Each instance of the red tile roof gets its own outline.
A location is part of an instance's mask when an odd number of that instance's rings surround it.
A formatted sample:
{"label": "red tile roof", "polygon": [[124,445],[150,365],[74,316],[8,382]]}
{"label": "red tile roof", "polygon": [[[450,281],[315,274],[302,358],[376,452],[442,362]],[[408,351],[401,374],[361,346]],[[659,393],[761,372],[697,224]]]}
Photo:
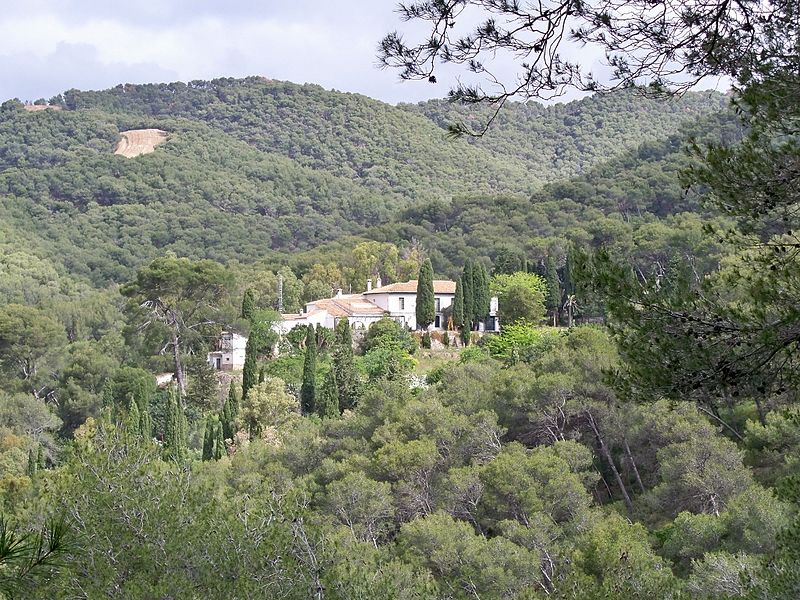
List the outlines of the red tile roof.
{"label": "red tile roof", "polygon": [[[399,293],[416,293],[417,289],[417,280],[410,280],[406,282],[400,282],[387,285],[364,292],[364,295],[390,293],[388,294]],[[434,294],[455,294],[456,282],[448,280],[434,280]]]}

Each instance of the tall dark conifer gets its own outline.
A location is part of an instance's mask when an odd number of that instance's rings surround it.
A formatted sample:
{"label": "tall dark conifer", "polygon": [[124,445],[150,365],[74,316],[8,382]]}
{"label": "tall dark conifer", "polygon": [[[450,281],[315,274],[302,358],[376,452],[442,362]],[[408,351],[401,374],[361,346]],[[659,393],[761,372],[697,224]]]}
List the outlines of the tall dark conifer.
{"label": "tall dark conifer", "polygon": [[307,332],[305,353],[302,382],[300,393],[301,411],[306,415],[314,412],[316,404],[316,336],[313,326],[309,326]]}
{"label": "tall dark conifer", "polygon": [[552,255],[548,255],[546,263],[546,278],[547,292],[546,307],[552,319],[553,326],[558,326],[558,317],[561,305],[561,285],[555,260]]}
{"label": "tall dark conifer", "polygon": [[213,456],[213,449],[215,438],[214,439],[215,430],[214,426],[215,418],[214,420],[210,414],[206,418],[206,422],[204,434],[202,453],[202,460],[207,461],[211,460]]}
{"label": "tall dark conifer", "polygon": [[452,317],[454,326],[459,329],[464,326],[464,299],[462,278],[460,276],[456,282],[455,294],[453,302]]}
{"label": "tall dark conifer", "polygon": [[255,313],[256,308],[254,294],[252,289],[248,288],[244,293],[241,309],[241,317],[248,320],[252,319]]}
{"label": "tall dark conifer", "polygon": [[172,386],[168,392],[164,444],[164,454],[166,459],[181,462],[187,457],[186,439],[186,421],[179,395],[177,387]]}
{"label": "tall dark conifer", "polygon": [[332,367],[327,374],[322,387],[317,397],[316,406],[316,412],[322,418],[334,418],[340,415],[338,395],[338,387],[335,375],[335,371]]}
{"label": "tall dark conifer", "polygon": [[464,267],[461,279],[463,288],[464,306],[464,328],[471,331],[474,318],[475,307],[474,300],[474,292],[473,263],[468,259]]}
{"label": "tall dark conifer", "polygon": [[247,342],[245,352],[245,359],[243,367],[242,394],[242,399],[245,399],[250,388],[257,384],[257,350],[255,341],[251,335]]}
{"label": "tall dark conifer", "polygon": [[420,268],[417,285],[416,300],[416,313],[417,329],[425,329],[435,321],[435,300],[433,280],[433,269],[430,259],[426,259]]}
{"label": "tall dark conifer", "polygon": [[231,381],[227,398],[224,403],[220,420],[221,428],[221,434],[224,439],[232,439],[235,432],[235,421],[238,416],[239,408],[239,396],[234,381]]}
{"label": "tall dark conifer", "polygon": [[338,407],[340,411],[353,408],[357,404],[358,390],[358,380],[355,368],[352,344],[352,334],[347,317],[337,323],[335,330],[335,345],[333,355],[333,369],[338,392]]}
{"label": "tall dark conifer", "polygon": [[227,454],[227,449],[224,442],[222,424],[216,419],[213,433],[214,437],[212,456],[217,461]]}

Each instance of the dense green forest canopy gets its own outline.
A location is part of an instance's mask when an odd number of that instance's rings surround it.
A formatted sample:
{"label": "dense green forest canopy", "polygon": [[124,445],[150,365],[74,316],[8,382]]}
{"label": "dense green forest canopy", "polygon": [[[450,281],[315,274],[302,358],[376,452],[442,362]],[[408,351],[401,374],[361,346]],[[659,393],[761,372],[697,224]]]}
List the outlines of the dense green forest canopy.
{"label": "dense green forest canopy", "polygon": [[[167,250],[182,256],[249,263],[265,259],[276,265],[286,261],[303,271],[314,262],[313,250],[353,236],[409,246],[420,240],[431,253],[435,268],[453,276],[466,255],[495,257],[500,248],[485,245],[505,238],[520,251],[542,255],[541,240],[578,236],[581,242],[607,237],[593,230],[600,218],[609,228],[634,228],[655,218],[698,209],[697,202],[684,199],[676,174],[688,161],[681,151],[691,136],[716,139],[738,134],[723,95],[702,93],[660,102],[627,91],[555,106],[513,105],[486,139],[446,141],[442,124],[459,108],[438,102],[393,107],[359,95],[325,91],[321,88],[250,78],[185,84],[127,85],[100,92],[71,90],[50,101],[64,110],[27,111],[16,101],[5,102],[0,117],[0,215],[3,264],[7,265],[9,300],[37,294],[37,285],[20,285],[15,276],[31,282],[69,278],[95,286],[126,281],[137,267]],[[159,127],[169,138],[154,153],[127,159],[112,154],[121,130]],[[480,110],[472,108],[473,118],[483,118]]]}

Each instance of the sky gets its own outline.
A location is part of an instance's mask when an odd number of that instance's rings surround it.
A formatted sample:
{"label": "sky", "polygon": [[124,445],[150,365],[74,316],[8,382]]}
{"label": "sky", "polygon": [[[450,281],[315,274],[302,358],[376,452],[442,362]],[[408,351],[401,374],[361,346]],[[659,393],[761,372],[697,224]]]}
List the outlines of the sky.
{"label": "sky", "polygon": [[[255,75],[298,83],[315,83],[329,89],[361,93],[390,103],[409,102],[444,96],[455,81],[456,71],[439,73],[439,83],[400,82],[395,71],[376,68],[376,48],[383,35],[396,29],[414,36],[414,25],[401,23],[395,11],[396,0],[4,0],[0,18],[0,101],[14,97],[27,101],[49,97],[69,89],[105,89],[121,83],[167,82]],[[510,63],[499,70],[513,76]]]}

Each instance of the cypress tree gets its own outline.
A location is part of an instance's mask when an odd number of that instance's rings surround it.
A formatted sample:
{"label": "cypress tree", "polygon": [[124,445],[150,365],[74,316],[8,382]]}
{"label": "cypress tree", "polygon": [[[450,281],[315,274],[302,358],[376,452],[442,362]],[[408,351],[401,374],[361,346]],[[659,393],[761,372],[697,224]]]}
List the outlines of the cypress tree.
{"label": "cypress tree", "polygon": [[335,371],[332,367],[327,374],[319,395],[317,399],[316,408],[317,414],[322,418],[334,418],[340,416],[338,393],[338,387],[335,375]]}
{"label": "cypress tree", "polygon": [[240,408],[240,396],[237,388],[234,381],[231,381],[229,388],[228,399],[230,403],[232,419],[238,417],[239,412]]}
{"label": "cypress tree", "polygon": [[28,457],[27,468],[26,472],[29,478],[33,478],[38,470],[38,466],[35,454],[33,448],[29,449]]}
{"label": "cypress tree", "polygon": [[302,382],[300,393],[301,410],[303,414],[310,414],[315,411],[316,383],[316,338],[313,326],[309,326],[307,332],[305,353]]}
{"label": "cypress tree", "polygon": [[255,301],[254,294],[251,288],[248,288],[244,293],[241,309],[241,317],[248,320],[252,319],[256,309],[255,305]]}
{"label": "cypress tree", "polygon": [[40,443],[37,450],[37,462],[36,460],[37,471],[44,470],[46,466],[45,461],[43,448]]}
{"label": "cypress tree", "polygon": [[256,344],[253,340],[252,334],[246,344],[245,355],[245,359],[243,367],[242,392],[242,399],[246,399],[248,390],[257,383],[257,353]]}
{"label": "cypress tree", "polygon": [[186,422],[177,389],[174,385],[170,390],[167,397],[167,408],[164,443],[164,453],[165,459],[180,462],[186,458]]}
{"label": "cypress tree", "polygon": [[102,394],[102,408],[108,408],[113,407],[114,403],[114,387],[111,379],[107,379],[103,387]]}
{"label": "cypress tree", "polygon": [[433,280],[433,269],[430,259],[426,259],[420,268],[418,277],[416,297],[416,315],[417,329],[426,329],[435,319],[435,300]]}
{"label": "cypress tree", "polygon": [[422,338],[421,343],[422,348],[427,349],[431,349],[432,344],[431,333],[427,331],[423,334]]}
{"label": "cypress tree", "polygon": [[222,439],[233,439],[235,431],[235,421],[238,415],[239,409],[239,400],[234,381],[231,381],[228,395],[223,405],[222,415],[220,421]]}
{"label": "cypress tree", "polygon": [[139,433],[143,440],[150,440],[152,436],[152,419],[149,411],[147,408],[143,410],[140,410],[139,421]]}
{"label": "cypress tree", "polygon": [[215,432],[214,421],[209,414],[206,419],[206,423],[203,442],[202,455],[202,460],[207,461],[211,460],[213,456],[213,447],[215,440]]}
{"label": "cypress tree", "polygon": [[464,322],[463,327],[471,331],[475,313],[474,294],[474,288],[473,267],[472,262],[468,260],[465,264],[461,279],[462,283],[464,300]]}
{"label": "cypress tree", "polygon": [[470,341],[471,337],[470,329],[465,326],[461,328],[460,332],[460,336],[464,347],[468,346]]}
{"label": "cypress tree", "polygon": [[462,278],[460,277],[456,280],[455,296],[453,302],[453,308],[452,312],[453,318],[453,323],[458,329],[464,326],[464,299]]}
{"label": "cypress tree", "polygon": [[335,342],[332,366],[338,391],[338,407],[340,411],[353,408],[357,404],[358,388],[358,381],[355,369],[352,342],[352,334],[347,317],[338,322],[335,329]]}
{"label": "cypress tree", "polygon": [[258,382],[259,384],[264,382],[266,378],[266,371],[264,367],[259,368],[258,378]]}
{"label": "cypress tree", "polygon": [[222,424],[217,420],[215,420],[213,451],[213,455],[214,460],[220,460],[227,452],[223,436],[223,431]]}
{"label": "cypress tree", "polygon": [[558,322],[558,314],[560,309],[561,299],[561,288],[555,260],[550,254],[546,263],[546,273],[547,295],[546,306],[548,311],[552,317],[553,321],[553,326],[557,326]]}
{"label": "cypress tree", "polygon": [[138,403],[131,397],[128,409],[128,413],[124,428],[126,436],[129,440],[135,439],[139,437],[141,433],[140,420],[141,420],[138,405]]}
{"label": "cypress tree", "polygon": [[442,336],[442,343],[444,347],[449,347],[450,343],[450,337],[448,331],[444,331],[444,332]]}
{"label": "cypress tree", "polygon": [[473,286],[474,308],[474,320],[476,326],[485,321],[489,314],[490,302],[489,280],[488,273],[484,264],[480,263],[473,264]]}

